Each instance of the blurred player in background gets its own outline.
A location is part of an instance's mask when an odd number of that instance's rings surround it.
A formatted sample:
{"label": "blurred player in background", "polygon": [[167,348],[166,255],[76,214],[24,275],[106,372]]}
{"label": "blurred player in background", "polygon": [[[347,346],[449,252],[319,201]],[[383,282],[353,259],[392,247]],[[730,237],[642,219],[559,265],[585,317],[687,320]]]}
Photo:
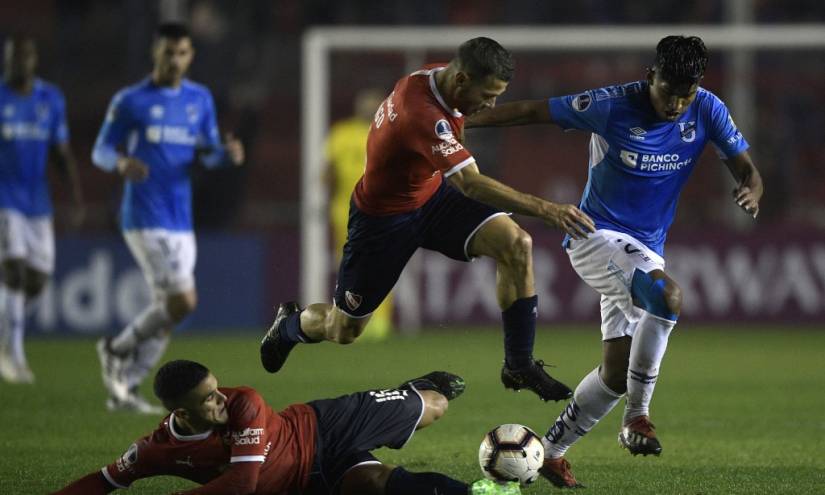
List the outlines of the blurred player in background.
{"label": "blurred player in background", "polygon": [[[384,94],[381,90],[370,88],[359,91],[354,102],[354,115],[349,118],[336,122],[331,128],[326,144],[326,155],[329,165],[327,179],[332,191],[332,198],[330,202],[330,217],[333,229],[335,250],[339,264],[347,236],[350,201],[354,187],[363,174],[366,162],[367,138],[376,109],[382,104]],[[390,293],[373,313],[361,339],[383,340],[392,332],[392,320],[393,314],[392,295]]]}
{"label": "blurred player in background", "polygon": [[195,309],[197,299],[194,276],[196,248],[192,222],[190,168],[197,160],[209,167],[243,164],[244,150],[242,143],[229,134],[222,144],[219,135],[213,97],[207,88],[184,77],[195,53],[187,26],[169,23],[158,26],[152,48],[154,65],[151,76],[118,92],[113,98],[93,151],[92,161],[103,170],[118,173],[124,177],[125,185],[121,211],[121,226],[125,240],[152,290],[153,302],[115,337],[101,339],[97,345],[104,383],[110,394],[106,404],[110,410],[125,409],[154,414],[159,408],[150,404],[138,394],[138,386],[166,350],[172,328]]}
{"label": "blurred player in background", "polygon": [[82,221],[84,206],[74,156],[70,149],[65,100],[59,88],[34,76],[39,56],[34,40],[27,36],[11,36],[4,43],[4,73],[0,88],[0,260],[2,264],[2,282],[0,286],[0,377],[11,383],[33,383],[34,377],[24,353],[24,341],[26,309],[32,305],[53,272],[55,251],[52,221],[52,209],[46,171],[46,165],[50,157],[67,176],[75,206],[72,219],[75,224]]}
{"label": "blurred player in background", "polygon": [[498,484],[486,479],[469,485],[438,473],[415,473],[383,464],[369,452],[383,446],[399,450],[409,441],[416,430],[429,426],[446,413],[448,402],[463,393],[464,383],[460,377],[444,372],[434,372],[401,384],[398,388],[366,391],[336,398],[292,405],[279,412],[273,411],[257,391],[249,387],[219,388],[217,380],[202,364],[178,359],[167,363],[157,371],[154,386],[155,394],[171,412],[153,433],[138,440],[115,462],[74,482],[56,494],[63,495],[97,495],[128,487],[138,479],[162,475],[178,476],[204,485],[181,493],[189,495],[223,494],[402,495],[518,495],[520,491],[517,483]]}
{"label": "blurred player in background", "polygon": [[756,219],[763,190],[761,178],[747,151],[749,145],[735,125],[723,101],[700,86],[708,60],[705,44],[698,37],[668,36],[659,42],[654,63],[644,80],[546,100],[507,103],[469,118],[468,127],[554,123],[565,129],[579,129],[591,132],[588,182],[580,208],[595,220],[598,231],[586,239],[565,238],[564,245],[573,266],[582,279],[601,294],[603,361],[579,383],[572,400],[545,436],[546,461],[542,473],[558,486],[578,486],[564,454],[627,394],[622,426],[618,441],[634,455],[660,454],[662,449],[649,417],[649,406],[669,336],[680,314],[682,290],[664,271],[663,246],[676,209],[679,194],[709,140],[737,182],[732,196],[739,207]]}
{"label": "blurred player in background", "polygon": [[537,217],[577,238],[585,238],[593,222],[574,205],[559,205],[513,189],[480,173],[472,154],[462,145],[464,115],[494,106],[496,98],[504,92],[515,68],[510,53],[490,38],[475,38],[460,45],[457,56],[447,65],[431,66],[401,79],[376,112],[368,140],[366,170],[353,192],[350,210],[348,239],[343,251],[333,305],[318,302],[302,310],[294,303],[281,304],[274,324],[262,341],[261,356],[265,368],[272,373],[280,370],[295,344],[329,341],[345,344],[353,342],[362,332],[371,315],[392,288],[410,257],[419,247],[434,250],[459,261],[469,261],[478,256],[488,256],[497,261],[497,299],[503,313],[505,358],[500,377],[506,388],[534,390],[544,401],[570,398],[571,390],[545,373],[542,362],[532,357],[537,314],[537,298],[534,287],[531,237],[514,222],[505,211]]}

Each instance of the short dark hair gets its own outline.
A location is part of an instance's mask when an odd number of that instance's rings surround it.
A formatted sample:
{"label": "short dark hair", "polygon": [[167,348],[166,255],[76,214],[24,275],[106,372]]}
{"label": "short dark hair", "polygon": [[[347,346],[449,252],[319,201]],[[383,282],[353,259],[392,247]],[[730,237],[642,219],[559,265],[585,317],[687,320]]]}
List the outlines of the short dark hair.
{"label": "short dark hair", "polygon": [[703,76],[707,65],[708,57],[707,49],[701,38],[694,36],[671,35],[661,39],[657,46],[654,68],[664,80],[672,84],[696,84]]}
{"label": "short dark hair", "polygon": [[456,60],[460,70],[467,72],[472,78],[484,78],[491,75],[500,80],[508,82],[512,79],[514,68],[514,62],[511,54],[496,41],[485,37],[479,37],[468,40],[459,46]]}
{"label": "short dark hair", "polygon": [[183,397],[205,379],[209,374],[209,370],[202,364],[187,360],[174,360],[164,364],[156,373],[153,386],[154,393],[167,409],[172,410],[176,408]]}
{"label": "short dark hair", "polygon": [[191,37],[190,31],[187,25],[177,22],[166,22],[159,24],[155,31],[155,39],[165,38],[173,40],[179,40],[183,38]]}

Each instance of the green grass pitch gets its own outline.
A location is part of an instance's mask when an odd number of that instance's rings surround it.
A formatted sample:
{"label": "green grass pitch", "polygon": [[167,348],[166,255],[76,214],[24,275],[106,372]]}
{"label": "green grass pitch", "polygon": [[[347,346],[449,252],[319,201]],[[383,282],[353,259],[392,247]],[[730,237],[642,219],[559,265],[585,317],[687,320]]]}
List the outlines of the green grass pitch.
{"label": "green grass pitch", "polygon": [[[633,457],[619,448],[616,440],[622,409],[618,407],[568,453],[576,476],[588,487],[584,494],[716,494],[825,493],[825,331],[821,329],[768,328],[753,330],[682,326],[673,334],[651,410],[664,448],[662,457]],[[405,465],[410,470],[437,470],[465,480],[480,478],[476,452],[484,431],[500,423],[519,422],[544,433],[562,407],[562,403],[543,403],[530,393],[505,391],[498,380],[503,345],[500,333],[492,330],[441,328],[410,337],[396,337],[381,343],[358,343],[347,347],[328,344],[298,347],[282,373],[268,376],[258,364],[256,334],[237,332],[213,337],[177,335],[166,357],[196,359],[211,368],[224,386],[244,384],[257,388],[273,407],[375,387],[389,387],[434,369],[450,370],[466,377],[467,391],[433,427],[418,432],[405,449],[376,451],[383,461]],[[0,494],[40,494],[49,492],[114,460],[138,437],[152,430],[161,418],[107,413],[92,340],[34,340],[28,343],[28,354],[38,382],[33,386],[12,386],[0,383]],[[598,363],[600,355],[600,336],[594,324],[591,328],[540,328],[535,355],[559,366],[550,372],[572,386]],[[158,478],[134,484],[131,493],[166,493],[192,485],[186,480]],[[528,494],[557,493],[542,479],[524,491]]]}

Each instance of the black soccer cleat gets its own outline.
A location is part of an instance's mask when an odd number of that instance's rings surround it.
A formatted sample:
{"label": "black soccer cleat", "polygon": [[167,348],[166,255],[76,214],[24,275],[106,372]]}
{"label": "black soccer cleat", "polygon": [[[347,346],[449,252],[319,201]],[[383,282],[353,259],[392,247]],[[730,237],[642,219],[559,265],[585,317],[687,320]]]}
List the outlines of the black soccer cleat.
{"label": "black soccer cleat", "polygon": [[531,363],[524,367],[516,369],[510,369],[505,361],[501,373],[501,380],[506,389],[512,389],[517,391],[521,389],[528,389],[534,392],[544,401],[556,401],[570,399],[573,395],[573,391],[564,384],[551,377],[544,369],[545,365],[543,361],[539,360],[531,360]]}
{"label": "black soccer cleat", "polygon": [[432,390],[440,393],[445,396],[448,400],[453,400],[462,394],[465,389],[465,382],[463,378],[457,375],[442,371],[433,371],[421,377],[406,381],[397,388],[404,388],[410,385],[414,386],[416,390]]}
{"label": "black soccer cleat", "polygon": [[262,339],[260,349],[260,354],[261,362],[266,371],[273,373],[278,372],[283,366],[290,352],[297,343],[288,341],[281,335],[283,322],[289,316],[302,310],[296,302],[287,302],[279,305],[275,319],[272,325]]}

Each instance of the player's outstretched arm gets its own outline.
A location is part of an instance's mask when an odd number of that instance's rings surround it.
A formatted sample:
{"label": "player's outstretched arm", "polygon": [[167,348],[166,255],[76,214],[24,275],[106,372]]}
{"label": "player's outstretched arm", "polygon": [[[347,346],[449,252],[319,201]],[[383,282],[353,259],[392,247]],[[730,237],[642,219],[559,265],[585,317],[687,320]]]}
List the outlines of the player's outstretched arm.
{"label": "player's outstretched arm", "polygon": [[256,491],[261,463],[259,462],[236,462],[231,464],[229,468],[218,477],[206,484],[192,489],[180,492],[176,492],[175,495],[201,495],[252,494]]}
{"label": "player's outstretched arm", "polygon": [[465,128],[482,127],[495,127],[553,123],[547,100],[526,100],[499,104],[494,107],[480,111],[466,117],[465,122]]}
{"label": "player's outstretched arm", "polygon": [[467,196],[481,202],[509,212],[540,218],[551,226],[559,229],[577,239],[586,238],[588,233],[595,231],[595,225],[590,217],[573,205],[567,204],[557,204],[526,193],[519,192],[510,187],[480,173],[474,162],[448,177],[451,184]]}
{"label": "player's outstretched arm", "polygon": [[724,161],[736,181],[737,185],[732,192],[737,205],[754,218],[756,218],[759,212],[759,202],[763,194],[763,184],[761,176],[753,162],[747,151],[741,153]]}
{"label": "player's outstretched arm", "polygon": [[115,490],[115,487],[108,483],[100,471],[89,474],[58,491],[51,495],[105,495]]}

